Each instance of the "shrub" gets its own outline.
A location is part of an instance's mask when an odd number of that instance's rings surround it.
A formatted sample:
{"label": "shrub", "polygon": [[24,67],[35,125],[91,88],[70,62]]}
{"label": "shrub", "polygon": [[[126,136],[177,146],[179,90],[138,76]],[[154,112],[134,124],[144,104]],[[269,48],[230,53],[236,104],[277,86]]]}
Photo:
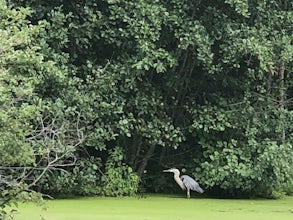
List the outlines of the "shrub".
{"label": "shrub", "polygon": [[120,147],[116,147],[116,148],[110,151],[109,157],[106,163],[106,169],[105,176],[101,190],[101,193],[106,196],[132,196],[136,194],[138,189],[139,179],[137,175],[133,172],[132,168],[127,165],[128,164],[123,163],[123,152]]}

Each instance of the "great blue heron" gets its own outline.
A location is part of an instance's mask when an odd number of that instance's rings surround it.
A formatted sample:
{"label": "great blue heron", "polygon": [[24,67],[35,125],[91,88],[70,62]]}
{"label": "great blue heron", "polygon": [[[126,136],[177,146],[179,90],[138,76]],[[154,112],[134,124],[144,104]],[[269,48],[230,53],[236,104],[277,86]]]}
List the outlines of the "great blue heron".
{"label": "great blue heron", "polygon": [[181,188],[182,190],[186,190],[187,192],[187,198],[190,198],[190,190],[191,190],[195,191],[199,193],[203,193],[204,191],[194,179],[187,175],[182,175],[180,178],[180,172],[178,169],[174,168],[169,168],[171,169],[163,170],[163,172],[170,172],[174,173],[174,179]]}

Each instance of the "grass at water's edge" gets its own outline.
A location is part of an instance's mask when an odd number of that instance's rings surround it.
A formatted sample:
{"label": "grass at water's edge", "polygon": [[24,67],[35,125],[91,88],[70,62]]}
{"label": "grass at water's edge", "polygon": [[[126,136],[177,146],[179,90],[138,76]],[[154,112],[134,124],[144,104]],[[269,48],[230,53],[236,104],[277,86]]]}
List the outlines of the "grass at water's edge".
{"label": "grass at water's edge", "polygon": [[15,215],[15,220],[38,220],[42,219],[51,220],[95,220],[99,219],[104,220],[166,220],[179,220],[202,219],[208,220],[211,219],[224,220],[235,219],[240,220],[244,219],[257,220],[293,220],[293,197],[288,197],[278,200],[253,200],[221,199],[197,198],[186,199],[182,197],[166,195],[147,195],[142,197],[106,198],[102,197],[80,198],[51,200],[46,203],[47,210],[43,210],[33,204],[20,204],[19,209],[19,214]]}

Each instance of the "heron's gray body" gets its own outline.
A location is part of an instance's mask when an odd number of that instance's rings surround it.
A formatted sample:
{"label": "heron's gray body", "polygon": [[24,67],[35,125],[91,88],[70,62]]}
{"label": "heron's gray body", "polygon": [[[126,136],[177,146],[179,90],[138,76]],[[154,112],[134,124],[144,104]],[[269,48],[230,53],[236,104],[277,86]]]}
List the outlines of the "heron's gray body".
{"label": "heron's gray body", "polygon": [[187,175],[182,175],[180,178],[184,184],[186,188],[190,188],[188,189],[195,191],[199,193],[203,193],[204,192],[202,188],[199,185],[194,179]]}
{"label": "heron's gray body", "polygon": [[173,172],[174,174],[174,179],[177,183],[182,189],[187,191],[187,198],[190,198],[190,190],[191,190],[195,191],[199,193],[203,193],[204,191],[194,179],[187,175],[182,175],[180,178],[180,172],[179,170],[175,168],[170,168],[172,169],[164,170],[164,172]]}

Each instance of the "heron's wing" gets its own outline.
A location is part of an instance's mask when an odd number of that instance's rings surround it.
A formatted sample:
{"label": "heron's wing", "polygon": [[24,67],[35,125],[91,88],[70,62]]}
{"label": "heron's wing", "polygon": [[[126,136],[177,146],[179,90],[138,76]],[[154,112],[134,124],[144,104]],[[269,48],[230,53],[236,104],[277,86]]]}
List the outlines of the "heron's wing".
{"label": "heron's wing", "polygon": [[188,188],[194,191],[201,193],[205,192],[204,191],[194,179],[187,175],[183,175],[180,177],[182,181],[186,187],[187,188]]}

